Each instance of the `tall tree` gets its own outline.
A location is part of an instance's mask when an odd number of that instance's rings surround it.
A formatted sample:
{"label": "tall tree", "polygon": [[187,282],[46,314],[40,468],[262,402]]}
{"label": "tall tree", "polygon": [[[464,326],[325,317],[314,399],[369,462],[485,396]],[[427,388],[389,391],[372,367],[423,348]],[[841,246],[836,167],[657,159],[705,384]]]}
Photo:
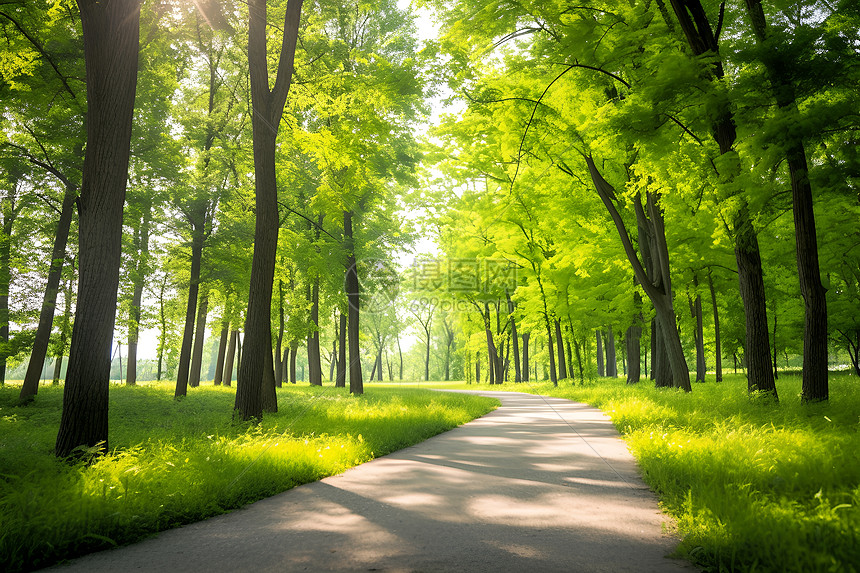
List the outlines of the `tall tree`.
{"label": "tall tree", "polygon": [[79,275],[76,318],[73,330],[60,425],[55,450],[57,457],[67,457],[80,447],[107,450],[108,432],[108,398],[111,348],[118,286],[124,204],[128,170],[133,111],[137,79],[140,22],[140,1],[134,0],[105,2],[97,0],[78,0],[82,24],[86,70],[88,112],[87,119],[87,143],[79,208]]}
{"label": "tall tree", "polygon": [[262,391],[267,365],[271,369],[271,305],[278,234],[278,210],[275,159],[277,134],[291,84],[303,0],[289,0],[285,12],[280,53],[277,60],[277,70],[274,84],[270,89],[267,41],[267,2],[263,0],[249,0],[248,60],[251,80],[252,120],[254,160],[256,220],[249,298],[246,322],[245,351],[239,367],[235,411],[242,420],[261,419],[263,411]]}

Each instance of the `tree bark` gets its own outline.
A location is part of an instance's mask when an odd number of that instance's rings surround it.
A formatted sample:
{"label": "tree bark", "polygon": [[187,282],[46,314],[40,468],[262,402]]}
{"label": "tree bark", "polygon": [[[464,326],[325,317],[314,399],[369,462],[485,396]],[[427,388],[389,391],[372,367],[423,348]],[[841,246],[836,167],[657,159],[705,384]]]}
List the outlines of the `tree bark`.
{"label": "tree bark", "polygon": [[213,381],[213,385],[218,386],[222,384],[225,360],[229,335],[229,321],[225,320],[222,320],[222,328],[219,341],[218,352],[214,377]]}
{"label": "tree bark", "polygon": [[400,344],[399,333],[397,335],[397,340],[399,360],[399,381],[403,381],[403,360],[402,349]]}
{"label": "tree bark", "polygon": [[617,378],[618,374],[617,369],[617,358],[615,342],[615,337],[610,323],[607,327],[605,348],[606,346],[606,377]]}
{"label": "tree bark", "polygon": [[283,281],[279,280],[278,285],[279,321],[278,334],[275,353],[276,360],[274,365],[275,387],[282,387],[283,373],[283,363],[281,359],[285,326],[284,305],[284,296]]}
{"label": "tree bark", "polygon": [[344,234],[347,253],[345,286],[348,304],[348,322],[347,326],[348,334],[349,361],[350,394],[363,394],[363,383],[360,356],[359,325],[360,297],[360,286],[357,273],[357,265],[354,250],[354,241],[352,225],[353,211],[344,211]]}
{"label": "tree bark", "polygon": [[264,373],[262,393],[262,407],[264,412],[269,413],[276,413],[278,410],[277,402],[276,383],[274,374],[272,350],[271,349],[266,353],[267,363]]}
{"label": "tree bark", "polygon": [[642,329],[637,323],[628,327],[625,335],[625,339],[627,359],[627,384],[634,384],[638,383],[641,375],[641,349],[640,340]]}
{"label": "tree bark", "polygon": [[[9,309],[9,297],[11,285],[11,247],[13,226],[21,208],[15,206],[16,195],[0,198],[0,207],[2,207],[2,223],[0,239],[0,386],[5,385],[7,364],[9,353],[10,316]],[[40,377],[43,364],[41,362],[38,367],[36,386]]]}
{"label": "tree bark", "polygon": [[703,333],[703,317],[701,297],[698,291],[698,277],[694,275],[693,280],[696,291],[695,297],[691,302],[691,309],[692,315],[696,322],[694,335],[696,350],[696,382],[703,383],[706,377],[706,366]]}
{"label": "tree bark", "polygon": [[656,388],[673,387],[672,374],[667,355],[664,335],[662,332],[662,325],[659,320],[655,320],[655,344],[654,361],[652,368]]}
{"label": "tree bark", "polygon": [[529,347],[530,333],[526,332],[522,334],[522,382],[528,382],[530,378],[529,363]]}
{"label": "tree bark", "polygon": [[337,346],[338,339],[337,332],[335,338],[333,342],[332,353],[330,359],[330,367],[329,380],[334,380],[335,376],[338,366],[337,355],[338,357],[338,344]]}
{"label": "tree bark", "polygon": [[[828,339],[826,291],[821,282],[812,192],[807,158],[804,143],[798,130],[786,129],[782,131],[791,183],[796,245],[796,259],[801,292],[805,305],[802,398],[803,402],[828,401],[829,395],[827,343]],[[797,110],[796,93],[789,62],[781,50],[768,45],[769,34],[764,12],[760,0],[745,0],[746,10],[758,43],[766,48],[762,52],[762,59],[777,105],[784,110]]]}
{"label": "tree bark", "polygon": [[[652,318],[650,321],[650,350],[651,362],[650,379],[656,381],[656,370],[655,366],[658,361],[657,357],[658,353],[658,347],[657,340],[658,342],[657,323],[656,318]],[[646,365],[646,371],[647,369],[647,363]]]}
{"label": "tree bark", "polygon": [[523,379],[522,375],[519,348],[519,338],[513,313],[515,308],[509,293],[506,290],[506,295],[508,303],[508,310],[511,327],[511,334],[513,345],[513,349],[515,373],[515,383],[520,383]]}
{"label": "tree bark", "polygon": [[292,384],[297,384],[296,367],[296,362],[298,346],[298,341],[293,341],[291,346],[289,370],[290,382]]}
{"label": "tree bark", "polygon": [[766,303],[760,254],[757,238],[748,215],[742,214],[736,222],[736,237],[735,252],[738,269],[740,291],[745,310],[746,327],[745,356],[749,392],[768,392],[778,398],[771,362]]}
{"label": "tree bark", "polygon": [[76,188],[67,184],[65,191],[52,250],[52,256],[35,339],[28,366],[19,396],[19,400],[23,402],[31,399],[37,392],[42,369],[47,353],[51,332],[67,243],[74,211],[74,204],[77,197]]}
{"label": "tree bark", "polygon": [[234,359],[236,355],[238,338],[238,330],[233,329],[230,335],[229,342],[225,358],[222,380],[224,386],[228,387],[232,386],[234,363]]}
{"label": "tree bark", "polygon": [[208,310],[208,292],[204,292],[200,298],[199,306],[196,323],[191,365],[189,376],[189,385],[192,387],[198,387],[200,383],[201,375],[203,347],[205,335]]}
{"label": "tree bark", "polygon": [[235,413],[241,420],[261,419],[263,411],[262,393],[267,364],[271,365],[271,304],[279,223],[275,166],[277,134],[292,79],[294,58],[300,20],[302,0],[289,0],[285,11],[282,44],[274,88],[269,88],[267,41],[267,2],[263,0],[249,0],[249,15],[248,55],[252,104],[254,112],[252,116],[256,206],[255,237],[246,325],[245,355],[240,362],[235,405]]}
{"label": "tree bark", "polygon": [[319,326],[319,278],[317,275],[314,279],[311,289],[311,314],[310,318],[312,331],[309,333],[307,343],[308,359],[309,377],[310,385],[317,386],[322,386],[322,375],[320,349]]}
{"label": "tree bark", "polygon": [[197,308],[203,245],[204,239],[204,231],[203,226],[194,224],[192,231],[192,240],[190,278],[182,343],[180,349],[180,353],[175,392],[175,397],[186,396],[189,379],[191,358],[193,347],[193,337],[195,317]]}
{"label": "tree bark", "polygon": [[[770,392],[777,399],[777,393],[771,369],[761,260],[756,232],[750,219],[746,202],[744,199],[734,216],[735,238],[735,254],[738,265],[740,288],[744,306],[746,335],[745,353],[749,358],[747,373],[749,391]],[[718,57],[719,49],[717,39],[699,0],[671,0],[672,7],[693,52],[697,57],[709,52]],[[735,153],[733,147],[737,136],[735,124],[730,105],[715,98],[712,111],[713,116],[712,135],[719,147],[721,155]],[[725,76],[722,61],[718,58],[712,62],[712,73],[718,82]]]}
{"label": "tree bark", "polygon": [[73,330],[60,425],[55,448],[57,457],[67,457],[81,447],[108,451],[108,401],[110,366],[110,354],[115,316],[122,240],[123,206],[125,200],[138,63],[140,4],[137,0],[105,3],[98,0],[78,0],[83,33],[87,91],[87,142],[79,207],[79,277],[76,318]]}
{"label": "tree bark", "polygon": [[719,318],[719,314],[711,270],[709,268],[708,276],[709,288],[712,302],[714,323],[715,343],[715,378],[717,382],[723,381],[722,368],[722,355],[720,331]]}
{"label": "tree bark", "polygon": [[339,316],[339,320],[338,335],[339,339],[338,346],[338,354],[337,375],[335,385],[337,387],[346,387],[346,376],[347,368],[346,353],[347,321],[347,315],[341,312]]}
{"label": "tree bark", "polygon": [[559,379],[564,379],[568,378],[567,367],[564,352],[564,343],[560,323],[558,319],[555,319],[555,325],[556,343],[558,360],[557,360]]}
{"label": "tree bark", "polygon": [[596,351],[597,369],[598,377],[605,377],[604,357],[604,353],[602,335],[602,331],[597,329],[596,334]]}
{"label": "tree bark", "polygon": [[126,380],[126,385],[135,385],[137,380],[137,359],[138,341],[141,317],[141,307],[144,285],[149,264],[148,260],[149,254],[150,228],[152,216],[151,207],[151,198],[147,198],[143,207],[143,214],[135,247],[137,259],[133,276],[134,288],[130,311],[130,319],[128,342],[128,360]]}
{"label": "tree bark", "polygon": [[651,254],[656,272],[654,278],[650,277],[634,248],[624,222],[615,204],[617,195],[614,188],[603,178],[591,157],[587,155],[585,159],[596,190],[614,223],[636,278],[652,302],[663,334],[666,353],[672,373],[673,384],[687,391],[691,391],[689,371],[681,344],[675,319],[669,262],[662,211],[659,205],[659,193],[646,192],[646,205],[644,209],[638,196],[634,204],[637,218],[637,225],[640,229],[645,228],[649,231],[649,240],[652,241]]}
{"label": "tree bark", "polygon": [[[62,373],[62,367],[63,359],[71,323],[71,305],[73,289],[73,280],[70,276],[64,294],[64,312],[61,323],[61,327],[60,338],[55,363],[54,375],[52,384],[57,386]],[[74,258],[72,261],[72,276],[74,273]]]}

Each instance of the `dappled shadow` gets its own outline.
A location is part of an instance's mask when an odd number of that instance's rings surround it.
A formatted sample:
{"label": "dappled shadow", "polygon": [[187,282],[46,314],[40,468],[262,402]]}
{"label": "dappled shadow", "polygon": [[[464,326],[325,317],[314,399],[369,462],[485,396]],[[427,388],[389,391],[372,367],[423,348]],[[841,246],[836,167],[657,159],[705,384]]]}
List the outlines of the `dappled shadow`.
{"label": "dappled shadow", "polygon": [[227,515],[169,532],[141,544],[84,558],[66,570],[107,571],[120,569],[229,571],[248,568],[258,571],[619,571],[656,572],[690,570],[665,557],[675,542],[661,533],[661,518],[655,500],[638,477],[635,464],[608,419],[597,410],[563,400],[504,393],[502,408],[472,423],[323,481],[302,486]]}

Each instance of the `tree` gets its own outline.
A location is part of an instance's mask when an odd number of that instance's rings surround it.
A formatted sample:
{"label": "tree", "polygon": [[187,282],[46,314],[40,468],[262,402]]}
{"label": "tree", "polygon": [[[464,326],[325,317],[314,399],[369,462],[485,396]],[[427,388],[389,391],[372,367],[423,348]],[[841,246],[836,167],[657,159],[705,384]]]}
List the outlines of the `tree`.
{"label": "tree", "polygon": [[109,360],[115,314],[121,249],[122,227],[138,64],[140,5],[138,0],[105,3],[97,0],[79,0],[86,66],[87,100],[87,143],[79,208],[79,275],[76,318],[73,330],[60,426],[55,449],[57,457],[67,457],[81,447],[107,451],[108,419]]}
{"label": "tree", "polygon": [[274,85],[270,89],[267,41],[267,2],[263,0],[250,0],[249,7],[248,59],[251,81],[252,119],[254,158],[256,221],[253,256],[247,315],[244,355],[239,368],[235,411],[242,420],[258,419],[262,417],[262,389],[267,366],[271,367],[271,338],[271,308],[278,229],[277,181],[275,171],[276,141],[281,118],[290,88],[303,0],[289,0],[285,12],[280,53]]}

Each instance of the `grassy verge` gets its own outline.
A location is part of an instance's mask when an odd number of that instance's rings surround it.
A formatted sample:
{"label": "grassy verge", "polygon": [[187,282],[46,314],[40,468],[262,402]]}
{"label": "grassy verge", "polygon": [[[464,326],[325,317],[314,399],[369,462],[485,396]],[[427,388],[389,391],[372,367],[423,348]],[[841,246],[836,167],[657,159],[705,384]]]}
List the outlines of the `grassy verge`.
{"label": "grassy verge", "polygon": [[541,384],[471,385],[460,388],[525,391],[567,398],[599,407],[610,416],[634,453],[649,485],[657,491],[664,509],[675,519],[682,540],[679,553],[707,571],[829,571],[852,572],[860,571],[860,382],[853,376],[831,375],[831,403],[800,405],[800,378],[782,375],[777,383],[782,400],[778,405],[747,395],[745,378],[730,375],[725,382],[695,385],[690,396],[674,390],[657,390],[648,381],[629,387],[621,380],[605,380],[573,386],[564,381],[559,388]]}
{"label": "grassy verge", "polygon": [[353,397],[336,388],[289,387],[279,391],[279,413],[265,416],[262,424],[254,427],[234,425],[230,420],[234,390],[203,386],[181,401],[174,401],[172,386],[113,387],[111,391],[111,453],[92,464],[71,466],[54,458],[52,453],[60,416],[62,388],[42,387],[35,403],[25,407],[15,407],[19,387],[0,388],[0,570],[12,572],[47,566],[60,560],[107,547],[133,542],[153,533],[221,513],[306,482],[313,481],[415,443],[466,422],[493,409],[497,401],[468,396],[425,391],[372,388],[362,397]]}

